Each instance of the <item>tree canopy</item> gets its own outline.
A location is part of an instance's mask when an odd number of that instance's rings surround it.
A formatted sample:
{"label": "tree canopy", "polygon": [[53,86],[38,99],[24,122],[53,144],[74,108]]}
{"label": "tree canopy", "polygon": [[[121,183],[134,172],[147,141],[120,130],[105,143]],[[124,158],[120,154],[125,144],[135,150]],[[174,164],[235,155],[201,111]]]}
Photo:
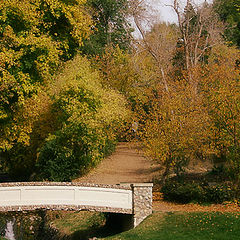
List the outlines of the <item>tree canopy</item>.
{"label": "tree canopy", "polygon": [[85,38],[90,34],[92,22],[90,17],[84,9],[85,0],[67,1],[62,1],[58,0],[50,1],[41,1],[39,0],[27,1],[14,0],[12,1],[5,0],[0,2],[0,87],[1,91],[0,102],[0,122],[1,126],[0,135],[0,149],[8,149],[12,147],[13,142],[28,142],[27,136],[31,128],[23,130],[19,127],[17,113],[27,102],[29,98],[33,98],[40,90],[41,86],[46,86],[51,80],[51,76],[63,60],[71,59]]}
{"label": "tree canopy", "polygon": [[[139,129],[130,135],[130,139],[136,137],[148,156],[159,162],[164,169],[163,177],[174,171],[178,176],[191,159],[198,160],[223,158],[233,181],[240,186],[239,137],[239,108],[240,104],[239,81],[239,71],[240,21],[239,14],[240,0],[216,0],[211,4],[206,2],[197,6],[193,0],[187,0],[185,8],[181,9],[180,0],[173,0],[172,7],[177,16],[178,24],[159,22],[150,17],[144,18],[145,11],[143,1],[115,0],[2,0],[0,5],[0,168],[16,176],[37,179],[68,181],[92,168],[111,150],[124,124],[129,130],[134,122]],[[131,38],[130,34],[131,30],[128,17],[131,13],[140,37]],[[149,29],[144,25],[150,19]]]}
{"label": "tree canopy", "polygon": [[236,45],[240,48],[240,14],[239,10],[240,2],[239,0],[215,0],[214,2],[215,10],[218,14],[219,15],[221,20],[226,24],[225,37],[229,44],[232,45]]}
{"label": "tree canopy", "polygon": [[[96,164],[112,147],[116,137],[115,129],[127,115],[124,98],[113,90],[106,90],[102,87],[99,73],[91,67],[89,61],[78,55],[75,60],[71,61],[79,52],[81,47],[94,31],[95,26],[99,24],[96,13],[88,10],[89,2],[82,0],[67,1],[63,0],[41,0],[25,1],[15,0],[11,1],[5,0],[0,2],[0,144],[0,167],[4,170],[21,179],[27,180],[33,172],[37,172],[37,164],[42,167],[42,179],[69,180]],[[95,2],[95,8],[103,6],[109,8],[104,14],[109,17],[108,24],[102,26],[102,38],[106,34],[114,40],[116,44],[120,42],[109,27],[116,21],[122,21],[115,14],[116,9],[121,16],[119,2],[113,1],[110,3]],[[103,48],[107,43],[100,39],[99,43]],[[59,166],[62,171],[57,174],[55,166]],[[64,168],[66,174],[63,176]],[[115,30],[118,31],[118,25]],[[47,170],[51,170],[51,174]]]}
{"label": "tree canopy", "polygon": [[95,22],[93,33],[88,40],[84,40],[84,45],[82,48],[83,53],[93,55],[101,55],[104,51],[105,47],[109,45],[117,46],[118,45],[121,49],[125,50],[129,48],[130,40],[130,34],[131,30],[129,21],[127,20],[129,4],[129,0],[88,0],[87,3],[89,7],[92,14],[93,21]]}

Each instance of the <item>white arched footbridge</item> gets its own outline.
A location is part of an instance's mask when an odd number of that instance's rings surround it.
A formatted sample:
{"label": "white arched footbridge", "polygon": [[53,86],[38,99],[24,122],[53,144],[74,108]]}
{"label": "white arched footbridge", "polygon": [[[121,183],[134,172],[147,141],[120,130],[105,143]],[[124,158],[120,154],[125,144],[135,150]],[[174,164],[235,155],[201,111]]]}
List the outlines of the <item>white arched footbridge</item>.
{"label": "white arched footbridge", "polygon": [[0,183],[0,211],[21,211],[42,209],[61,210],[77,210],[75,211],[85,210],[105,212],[127,214],[132,216],[132,226],[136,226],[145,218],[152,213],[152,183],[140,183],[130,184],[108,185],[88,184],[70,183],[39,182],[29,182],[25,183]]}

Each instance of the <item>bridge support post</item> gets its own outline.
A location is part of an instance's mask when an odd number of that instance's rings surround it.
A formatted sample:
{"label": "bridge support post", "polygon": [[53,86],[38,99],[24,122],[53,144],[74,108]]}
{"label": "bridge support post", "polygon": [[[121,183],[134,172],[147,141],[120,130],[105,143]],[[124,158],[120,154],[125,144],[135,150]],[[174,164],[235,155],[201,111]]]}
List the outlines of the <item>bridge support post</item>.
{"label": "bridge support post", "polygon": [[152,190],[153,184],[151,183],[133,183],[131,185],[133,193],[133,227],[135,227],[141,223],[146,217],[152,214]]}

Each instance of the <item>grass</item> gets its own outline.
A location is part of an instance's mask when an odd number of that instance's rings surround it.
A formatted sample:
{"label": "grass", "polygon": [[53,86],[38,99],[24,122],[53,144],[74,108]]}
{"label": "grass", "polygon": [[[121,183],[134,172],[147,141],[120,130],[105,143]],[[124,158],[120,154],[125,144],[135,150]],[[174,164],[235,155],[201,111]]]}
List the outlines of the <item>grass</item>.
{"label": "grass", "polygon": [[67,236],[74,240],[77,239],[88,239],[93,236],[98,235],[107,236],[100,233],[102,233],[103,230],[106,222],[106,218],[104,214],[103,213],[83,211],[78,212],[58,211],[54,212],[50,211],[48,213],[48,218],[51,223],[51,225],[58,229],[60,233],[60,236]]}
{"label": "grass", "polygon": [[[99,239],[112,240],[154,240],[159,239],[170,240],[174,239],[175,240],[216,240],[214,239],[223,240],[238,240],[240,235],[240,213],[201,212],[195,213],[168,213],[156,212],[149,217],[141,224],[136,228],[126,232],[112,236],[109,236],[107,232],[101,232],[104,230],[105,218],[101,213],[83,212],[67,212],[58,214],[61,214],[57,218],[53,216],[53,224],[65,234],[72,237],[70,239],[87,239],[95,236]],[[108,236],[110,237],[100,238],[98,237]]]}
{"label": "grass", "polygon": [[81,212],[58,212],[54,221],[54,225],[56,228],[61,229],[62,232],[66,234],[70,234],[76,231],[82,230],[86,230],[92,228],[104,225],[105,223],[104,219],[100,213],[99,213],[83,211]]}
{"label": "grass", "polygon": [[154,240],[159,239],[170,240],[174,239],[175,240],[209,240],[213,239],[224,240],[235,240],[239,239],[240,233],[240,213],[211,213],[207,212],[197,213],[167,213],[155,212],[152,216],[148,217],[145,221],[136,228],[126,232],[110,237],[105,238],[103,239],[114,240]]}

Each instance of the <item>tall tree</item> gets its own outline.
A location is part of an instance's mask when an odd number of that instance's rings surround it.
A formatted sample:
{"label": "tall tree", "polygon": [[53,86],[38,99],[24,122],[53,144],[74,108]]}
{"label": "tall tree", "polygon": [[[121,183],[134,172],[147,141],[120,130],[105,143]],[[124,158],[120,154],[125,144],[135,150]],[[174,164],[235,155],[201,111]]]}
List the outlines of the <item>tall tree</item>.
{"label": "tall tree", "polygon": [[228,43],[236,45],[240,48],[240,11],[239,13],[240,1],[238,0],[215,0],[214,3],[215,10],[219,16],[221,20],[225,22],[226,24],[225,37],[228,42]]}
{"label": "tall tree", "polygon": [[66,1],[58,0],[22,0],[14,0],[12,1],[4,0],[0,2],[0,107],[0,149],[10,149],[14,143],[19,142],[27,143],[29,139],[29,134],[31,131],[31,125],[23,124],[18,123],[28,115],[32,115],[28,111],[24,113],[24,118],[21,118],[18,113],[24,108],[30,98],[35,99],[42,86],[46,86],[52,74],[60,64],[62,60],[66,60],[72,58],[78,47],[83,43],[83,39],[89,35],[92,22],[90,17],[84,9],[85,0]]}
{"label": "tall tree", "polygon": [[160,82],[164,86],[166,91],[168,91],[168,84],[167,80],[166,75],[170,70],[172,65],[171,63],[176,46],[176,43],[178,35],[178,30],[176,25],[169,25],[165,23],[157,23],[153,25],[150,31],[144,31],[140,24],[139,19],[135,18],[136,25],[141,33],[142,39],[137,40],[138,47],[135,55],[139,55],[139,60],[144,59],[150,58],[151,66],[152,73],[154,73],[154,82],[152,79],[151,84],[155,84]]}
{"label": "tall tree", "polygon": [[127,19],[128,11],[128,0],[88,0],[88,4],[93,20],[96,24],[93,30],[94,32],[89,39],[84,41],[84,45],[82,50],[85,54],[96,55],[101,55],[104,51],[105,47],[110,44],[114,46],[118,45],[122,49],[126,49],[129,47],[130,39],[130,25]]}
{"label": "tall tree", "polygon": [[240,162],[239,158],[240,152],[240,123],[239,119],[240,113],[240,92],[239,69],[236,65],[236,61],[239,57],[240,52],[234,47],[228,47],[225,45],[221,45],[213,48],[212,53],[209,59],[209,65],[204,67],[202,71],[195,72],[195,77],[200,77],[202,89],[205,96],[205,104],[209,110],[209,115],[214,125],[212,129],[214,137],[213,142],[220,156],[224,156],[227,161],[227,167],[230,171],[230,175],[235,182],[240,186]]}
{"label": "tall tree", "polygon": [[220,33],[222,32],[222,28],[220,23],[216,14],[213,10],[212,5],[205,2],[202,6],[194,6],[193,1],[191,0],[187,0],[187,2],[183,13],[181,12],[180,5],[178,0],[174,0],[174,4],[172,6],[174,10],[177,15],[179,28],[181,33],[181,39],[184,50],[184,62],[185,68],[189,71],[193,67],[197,66],[199,62],[203,61],[209,50],[220,41]]}
{"label": "tall tree", "polygon": [[[147,16],[146,11],[146,4],[144,0],[138,0],[136,1],[132,1],[131,6],[131,15],[133,16],[133,20],[140,34],[140,38],[135,40],[136,48],[136,55],[139,55],[143,57],[143,54],[148,55],[155,64],[156,67],[155,70],[157,73],[155,76],[159,75],[161,79],[157,78],[164,86],[166,91],[168,91],[168,85],[167,80],[165,76],[171,65],[170,60],[171,62],[173,51],[174,53],[176,43],[177,35],[177,29],[175,25],[169,25],[165,23],[157,22],[154,20],[153,16]],[[146,29],[143,24],[147,22],[150,27],[150,31]],[[153,67],[154,65],[150,66]]]}

